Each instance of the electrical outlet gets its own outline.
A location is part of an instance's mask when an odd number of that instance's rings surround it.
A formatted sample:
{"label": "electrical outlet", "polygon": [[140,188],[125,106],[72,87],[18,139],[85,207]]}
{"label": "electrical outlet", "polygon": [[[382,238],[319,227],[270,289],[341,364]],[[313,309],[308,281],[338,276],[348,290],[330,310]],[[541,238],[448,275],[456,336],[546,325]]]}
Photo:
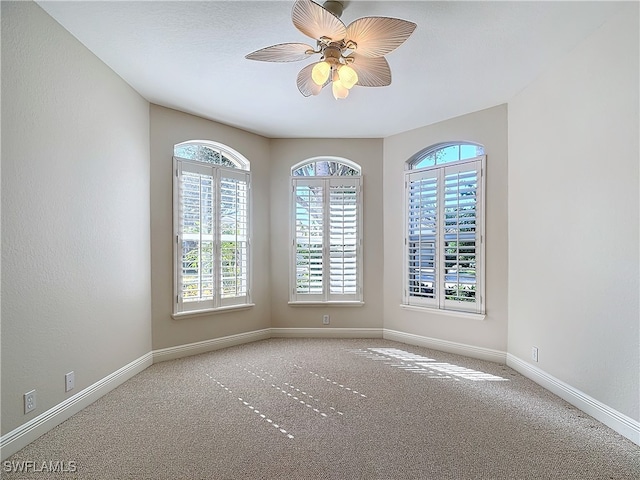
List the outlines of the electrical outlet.
{"label": "electrical outlet", "polygon": [[28,413],[32,411],[36,408],[36,392],[35,390],[31,390],[31,391],[24,394],[24,414]]}
{"label": "electrical outlet", "polygon": [[322,321],[323,325],[329,325],[330,323],[330,316],[328,315],[323,315],[323,319]]}
{"label": "electrical outlet", "polygon": [[534,362],[538,362],[538,348],[534,346],[532,348],[532,358]]}
{"label": "electrical outlet", "polygon": [[65,392],[67,392],[73,389],[75,385],[75,380],[74,375],[75,375],[73,371],[69,372],[70,373],[65,374]]}

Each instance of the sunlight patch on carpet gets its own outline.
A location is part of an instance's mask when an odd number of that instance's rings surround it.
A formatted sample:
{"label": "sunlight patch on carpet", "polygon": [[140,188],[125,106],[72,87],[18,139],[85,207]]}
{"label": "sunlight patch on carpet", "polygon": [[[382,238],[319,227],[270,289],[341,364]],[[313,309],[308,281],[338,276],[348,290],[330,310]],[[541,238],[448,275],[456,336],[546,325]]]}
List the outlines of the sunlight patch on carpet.
{"label": "sunlight patch on carpet", "polygon": [[437,360],[395,348],[368,348],[364,349],[348,350],[352,353],[377,361],[384,361],[384,363],[399,369],[423,375],[433,379],[450,379],[458,381],[461,379],[475,381],[509,381],[509,380],[499,376],[476,370],[444,362],[438,362]]}

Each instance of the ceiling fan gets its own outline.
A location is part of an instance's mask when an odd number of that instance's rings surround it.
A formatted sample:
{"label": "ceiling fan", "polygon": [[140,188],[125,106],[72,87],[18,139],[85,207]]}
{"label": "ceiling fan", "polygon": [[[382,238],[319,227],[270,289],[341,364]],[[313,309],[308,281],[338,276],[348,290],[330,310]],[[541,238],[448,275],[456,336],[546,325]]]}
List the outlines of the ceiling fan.
{"label": "ceiling fan", "polygon": [[301,43],[283,43],[267,47],[246,55],[247,59],[272,62],[287,62],[302,61],[319,53],[320,61],[305,66],[298,74],[297,85],[300,92],[306,97],[319,94],[323,87],[331,83],[333,94],[336,99],[345,99],[354,85],[369,87],[388,86],[391,82],[391,73],[389,65],[384,56],[394,50],[407,40],[416,27],[415,23],[400,19],[385,17],[363,17],[354,21],[347,26],[339,19],[344,7],[344,1],[328,0],[322,6],[310,0],[297,0],[292,9],[292,20],[295,27],[304,34],[316,40],[316,47]]}

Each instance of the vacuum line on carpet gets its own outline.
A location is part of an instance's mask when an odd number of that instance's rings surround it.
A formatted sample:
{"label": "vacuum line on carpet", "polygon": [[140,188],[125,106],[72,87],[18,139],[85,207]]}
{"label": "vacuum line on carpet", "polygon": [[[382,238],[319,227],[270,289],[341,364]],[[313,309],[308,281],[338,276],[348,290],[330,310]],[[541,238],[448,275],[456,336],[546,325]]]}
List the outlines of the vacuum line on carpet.
{"label": "vacuum line on carpet", "polygon": [[[294,435],[293,435],[285,429],[261,412],[247,401],[241,397],[236,397],[242,404],[248,408],[269,424],[278,429],[281,433],[285,435],[290,439],[294,439]],[[232,390],[230,390],[228,386],[226,386],[208,374],[205,374],[220,387],[229,393],[233,394]]]}

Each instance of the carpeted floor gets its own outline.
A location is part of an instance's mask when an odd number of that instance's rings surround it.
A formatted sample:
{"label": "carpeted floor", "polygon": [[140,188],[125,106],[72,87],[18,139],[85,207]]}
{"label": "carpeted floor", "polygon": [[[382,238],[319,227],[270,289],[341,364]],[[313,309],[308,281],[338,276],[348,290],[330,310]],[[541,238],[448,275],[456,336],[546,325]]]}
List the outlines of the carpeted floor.
{"label": "carpeted floor", "polygon": [[[8,462],[32,461],[41,472],[1,473],[7,479],[79,478],[84,479],[540,479],[640,479],[640,448],[636,445],[504,365],[492,363],[384,340],[271,339],[159,364],[155,364],[9,458]],[[74,473],[45,471],[55,464]]]}

